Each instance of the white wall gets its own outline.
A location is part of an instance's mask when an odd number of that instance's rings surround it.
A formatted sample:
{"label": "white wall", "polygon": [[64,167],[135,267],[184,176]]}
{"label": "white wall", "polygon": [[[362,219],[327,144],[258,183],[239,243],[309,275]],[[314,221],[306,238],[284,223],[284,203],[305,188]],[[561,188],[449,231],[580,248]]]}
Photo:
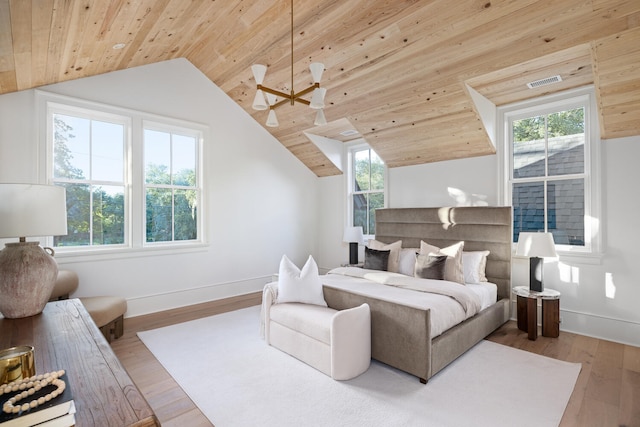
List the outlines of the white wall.
{"label": "white wall", "polygon": [[[58,257],[59,267],[76,270],[80,276],[80,288],[74,296],[113,294],[127,297],[129,309],[126,316],[131,316],[260,290],[278,268],[280,257],[285,253],[296,263],[301,264],[315,251],[318,193],[318,178],[222,91],[186,60],[179,59],[48,86],[41,89],[54,93],[205,124],[210,127],[210,139],[205,145],[206,194],[208,205],[206,222],[210,245],[201,250],[147,256],[133,253],[107,259]],[[0,95],[0,182],[44,182],[39,148],[34,90]]]}
{"label": "white wall", "polygon": [[[639,233],[637,218],[640,207],[640,193],[635,190],[635,184],[640,182],[640,168],[636,165],[640,154],[640,136],[602,142],[602,231],[604,239],[603,256],[594,263],[562,257],[557,261],[545,262],[545,285],[561,292],[561,329],[640,346],[640,286],[633,266],[640,258]],[[499,205],[498,188],[498,156],[490,156],[389,169],[389,207],[418,207]],[[328,181],[323,179],[321,185],[321,228],[326,228],[328,235],[320,239],[320,265],[326,269],[347,261],[348,249],[341,241],[341,233],[329,229],[345,224],[345,183],[342,177],[335,177]],[[528,260],[513,257],[512,286],[528,284]]]}

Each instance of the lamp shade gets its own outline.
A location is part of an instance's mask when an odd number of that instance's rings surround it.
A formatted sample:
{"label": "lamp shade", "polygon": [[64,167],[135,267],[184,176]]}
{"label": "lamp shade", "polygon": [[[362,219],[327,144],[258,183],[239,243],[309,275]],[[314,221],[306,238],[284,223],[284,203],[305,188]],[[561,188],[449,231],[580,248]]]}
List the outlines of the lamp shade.
{"label": "lamp shade", "polygon": [[252,106],[252,108],[259,111],[268,109],[268,106],[266,102],[264,94],[262,90],[258,89],[256,92]]}
{"label": "lamp shade", "polygon": [[0,183],[0,238],[17,237],[50,236],[67,235],[67,228],[66,192],[64,187],[47,185]]}
{"label": "lamp shade", "polygon": [[552,233],[538,232],[520,232],[515,255],[529,257],[557,257]]}
{"label": "lamp shade", "polygon": [[326,93],[326,88],[317,88],[315,89],[314,89],[310,103],[310,108],[315,109],[320,109],[324,108],[325,105],[324,100]]}
{"label": "lamp shade", "polygon": [[345,242],[351,243],[353,242],[361,244],[364,244],[363,229],[360,225],[355,227],[346,227],[344,231],[343,240]]}
{"label": "lamp shade", "polygon": [[251,66],[251,67],[254,78],[257,84],[261,85],[263,82],[267,69],[268,68],[264,65],[260,64],[255,64]]}
{"label": "lamp shade", "polygon": [[328,124],[327,123],[326,118],[322,109],[318,109],[316,115],[314,122],[314,125],[319,126]]}
{"label": "lamp shade", "polygon": [[278,127],[279,123],[276,115],[275,110],[271,109],[269,112],[266,124],[269,127]]}
{"label": "lamp shade", "polygon": [[316,63],[311,63],[309,67],[312,75],[313,81],[315,83],[320,83],[324,69],[324,64],[322,63],[314,62]]}

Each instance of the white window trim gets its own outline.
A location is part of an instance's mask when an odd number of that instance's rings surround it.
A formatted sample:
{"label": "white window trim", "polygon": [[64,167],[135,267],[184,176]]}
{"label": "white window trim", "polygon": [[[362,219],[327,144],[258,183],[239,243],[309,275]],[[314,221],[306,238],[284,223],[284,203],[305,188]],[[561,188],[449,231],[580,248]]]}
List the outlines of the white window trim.
{"label": "white window trim", "polygon": [[[542,113],[560,108],[571,108],[572,106],[585,105],[585,116],[589,121],[589,126],[585,130],[585,137],[589,146],[585,151],[585,248],[563,245],[556,245],[556,250],[561,258],[567,261],[596,264],[601,262],[602,252],[603,231],[601,225],[601,176],[600,167],[601,161],[600,148],[601,144],[595,94],[593,86],[587,86],[497,108],[497,128],[499,178],[498,183],[498,196],[504,205],[512,206],[511,187],[512,149],[509,136],[509,120],[529,116],[533,113]],[[571,178],[570,174],[562,178]]]}
{"label": "white window trim", "polygon": [[[35,90],[35,101],[38,120],[36,125],[39,144],[38,167],[41,177],[40,182],[51,183],[53,147],[48,139],[49,103],[71,111],[93,110],[106,116],[127,117],[131,120],[125,155],[125,184],[129,202],[125,209],[125,244],[117,245],[85,247],[55,247],[56,258],[75,262],[92,261],[96,259],[115,259],[144,256],[151,256],[173,253],[177,250],[181,252],[205,251],[208,246],[207,213],[207,203],[203,167],[204,149],[209,138],[210,131],[208,126],[193,122],[153,114],[52,93],[40,90]],[[171,129],[188,129],[192,134],[195,130],[200,134],[197,150],[197,161],[200,204],[198,211],[198,239],[190,241],[155,242],[151,244],[145,244],[145,206],[143,194],[144,185],[143,140],[144,122],[159,124]],[[52,246],[54,238],[46,237],[45,244]]]}
{"label": "white window trim", "polygon": [[[357,139],[344,145],[346,153],[344,157],[346,161],[345,169],[348,173],[345,173],[346,203],[346,207],[345,228],[353,226],[353,175],[353,152],[365,149],[374,149],[363,139]],[[389,198],[388,194],[389,182],[389,176],[387,164],[384,162],[384,188],[383,192],[384,202],[384,208],[388,207],[388,202]],[[364,234],[364,241],[367,245],[369,240],[375,239],[375,234]]]}

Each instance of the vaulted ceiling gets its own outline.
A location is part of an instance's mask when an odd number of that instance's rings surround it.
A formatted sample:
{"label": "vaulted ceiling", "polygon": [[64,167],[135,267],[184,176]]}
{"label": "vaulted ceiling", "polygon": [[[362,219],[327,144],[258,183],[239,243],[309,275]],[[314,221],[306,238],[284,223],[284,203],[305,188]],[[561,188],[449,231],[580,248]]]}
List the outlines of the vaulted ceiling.
{"label": "vaulted ceiling", "polygon": [[[314,128],[314,112],[302,104],[280,106],[277,110],[280,127],[267,129],[319,177],[342,173],[304,134],[308,132],[342,141],[363,137],[391,168],[496,153],[469,94],[469,86],[498,106],[540,95],[589,84],[595,85],[603,139],[640,134],[640,1],[636,0],[394,0],[294,0],[294,91],[311,85],[309,62],[325,63],[322,86],[327,88],[325,115],[330,124]],[[263,85],[286,92],[291,90],[290,0],[0,0],[0,93],[7,93],[181,57],[188,59],[263,126],[268,112],[251,109],[256,86],[249,66],[257,62],[269,66]],[[525,83],[559,74],[561,83],[530,90]],[[346,130],[356,131],[347,137],[340,133]]]}

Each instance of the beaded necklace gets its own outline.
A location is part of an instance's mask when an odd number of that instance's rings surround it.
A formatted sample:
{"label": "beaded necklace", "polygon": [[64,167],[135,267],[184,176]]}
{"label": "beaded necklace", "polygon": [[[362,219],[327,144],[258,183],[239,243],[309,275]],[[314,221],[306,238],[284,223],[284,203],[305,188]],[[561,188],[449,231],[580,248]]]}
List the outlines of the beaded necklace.
{"label": "beaded necklace", "polygon": [[[29,378],[18,380],[4,385],[0,385],[0,396],[7,394],[20,392],[9,399],[1,406],[4,413],[11,414],[17,414],[22,411],[33,409],[47,402],[63,393],[66,387],[65,382],[59,378],[65,374],[65,370],[60,370],[52,372],[33,376]],[[43,396],[20,405],[18,402],[33,395],[47,385],[52,385],[57,388]]]}

